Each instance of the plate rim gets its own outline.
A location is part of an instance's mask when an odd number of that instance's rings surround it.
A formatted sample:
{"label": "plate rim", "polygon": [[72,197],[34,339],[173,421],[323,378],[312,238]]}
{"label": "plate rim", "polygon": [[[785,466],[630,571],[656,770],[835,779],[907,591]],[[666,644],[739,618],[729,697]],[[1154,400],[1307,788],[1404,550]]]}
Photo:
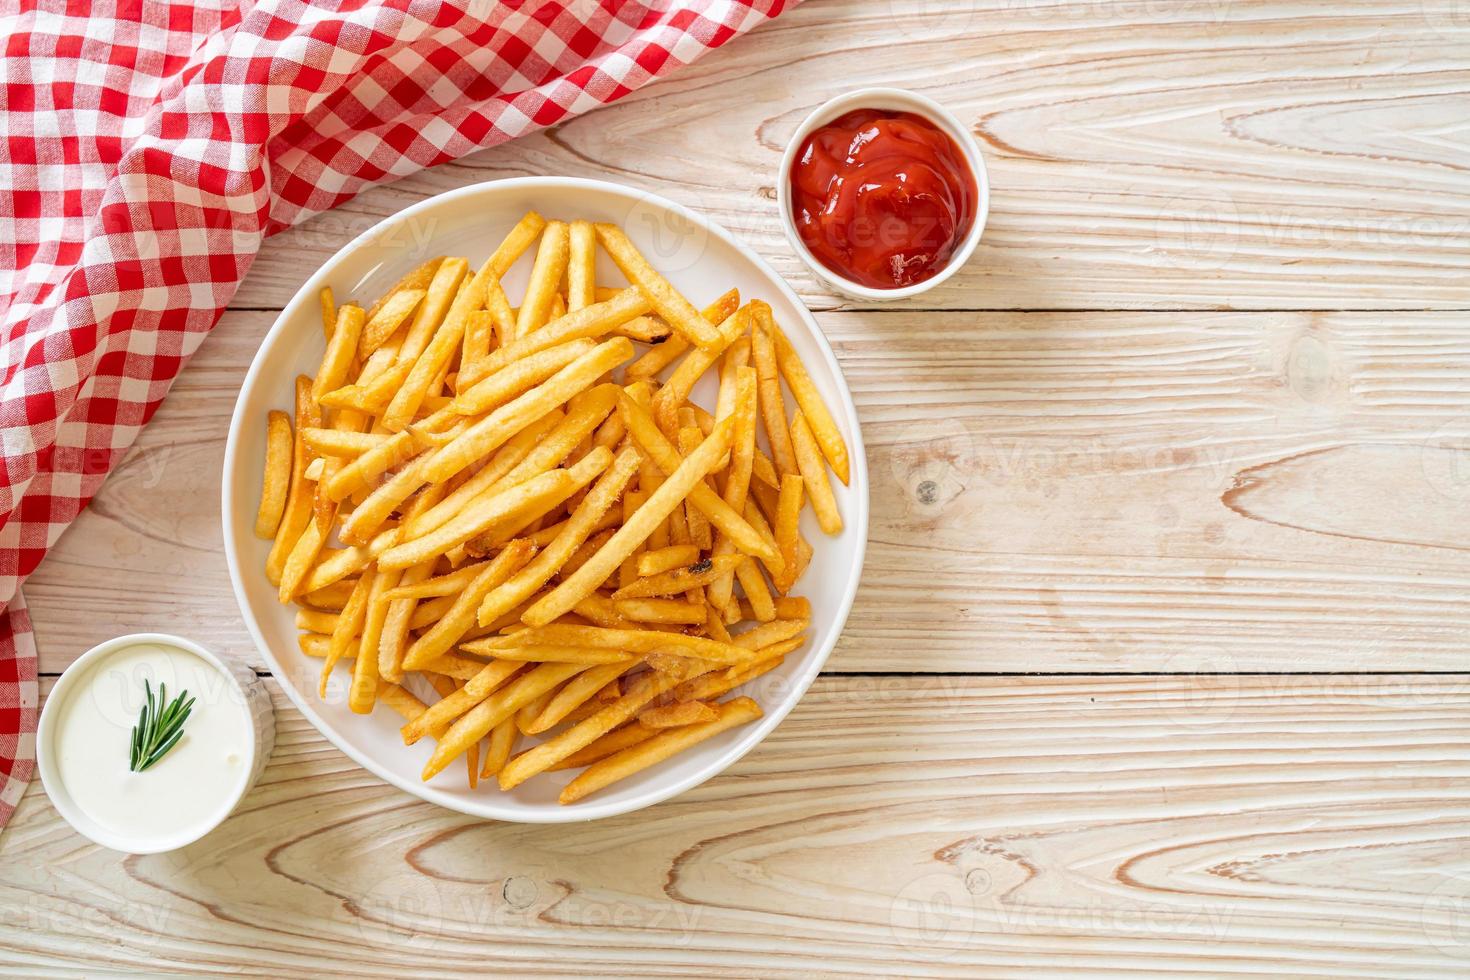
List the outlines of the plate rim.
{"label": "plate rim", "polygon": [[[661,195],[610,181],[576,177],[524,176],[477,182],[432,195],[381,219],[343,245],[308,278],[284,306],[261,341],[242,380],[230,418],[222,469],[221,494],[221,526],[225,557],[235,601],[251,637],[287,697],[317,731],[362,768],[400,790],[426,802],[477,818],[527,824],[577,823],[621,815],[661,803],[694,788],[731,767],[765,739],[798,704],[819,675],[844,630],[860,584],[869,533],[870,486],[860,422],[848,383],[819,323],[790,285],[757,253],[719,224]],[[564,188],[594,191],[673,212],[727,243],[767,279],[800,314],[837,383],[839,400],[850,429],[851,484],[856,509],[845,529],[856,534],[854,560],[829,635],[815,648],[809,665],[791,680],[789,697],[769,710],[739,738],[701,768],[664,786],[623,801],[582,800],[575,806],[524,812],[506,812],[497,807],[494,796],[470,799],[400,777],[341,736],[292,683],[282,679],[286,672],[265,638],[246,598],[238,546],[230,517],[235,507],[231,476],[235,472],[247,396],[262,379],[264,357],[286,334],[306,303],[316,306],[320,289],[346,259],[397,224],[462,197],[472,197],[491,188],[501,192],[522,189],[539,192]]]}

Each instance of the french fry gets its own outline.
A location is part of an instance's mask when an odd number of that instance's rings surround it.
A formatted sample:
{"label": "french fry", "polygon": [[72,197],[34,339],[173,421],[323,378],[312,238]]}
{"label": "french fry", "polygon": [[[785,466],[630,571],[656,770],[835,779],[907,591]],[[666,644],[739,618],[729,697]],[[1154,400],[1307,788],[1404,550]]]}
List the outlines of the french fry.
{"label": "french fry", "polygon": [[825,534],[834,535],[842,532],[843,524],[827,474],[826,463],[804,415],[799,409],[791,422],[791,442],[796,461],[809,500],[819,525]]}
{"label": "french fry", "polygon": [[557,687],[543,693],[536,698],[521,706],[514,715],[514,723],[518,732],[523,735],[531,734],[530,725],[558,691]]}
{"label": "french fry", "polygon": [[419,739],[445,729],[458,718],[489,696],[519,672],[522,665],[508,662],[493,662],[487,664],[461,687],[429,708],[421,715],[401,727],[400,732],[405,745],[415,744]]}
{"label": "french fry", "polygon": [[[684,508],[684,519],[687,525],[689,542],[703,551],[712,549],[713,537],[708,518],[696,507],[686,504]],[[697,449],[703,439],[697,426],[692,425],[679,428],[678,435],[678,449],[686,458]],[[720,468],[717,461],[715,469]],[[732,425],[732,439],[734,430]]]}
{"label": "french fry", "polygon": [[798,472],[786,418],[784,400],[781,390],[779,372],[771,339],[768,333],[759,326],[764,317],[758,313],[756,329],[751,333],[752,355],[758,378],[758,397],[760,418],[771,448],[771,456],[780,474]]}
{"label": "french fry", "polygon": [[311,396],[312,380],[302,374],[295,380],[295,420],[297,432],[293,447],[291,482],[286,504],[266,564],[267,579],[274,585],[279,585],[286,560],[312,515],[315,492],[315,484],[306,477],[306,470],[312,459],[310,450],[300,435],[300,429],[315,426],[321,421],[320,410]]}
{"label": "french fry", "polygon": [[642,724],[637,721],[633,721],[596,739],[584,748],[567,756],[559,762],[547,768],[547,771],[557,771],[570,768],[582,768],[605,757],[646,740],[661,731]]}
{"label": "french fry", "polygon": [[687,545],[672,546],[642,554],[637,558],[637,575],[645,578],[673,570],[680,567],[695,564],[699,559],[699,549],[694,545]]}
{"label": "french fry", "polygon": [[849,454],[844,440],[826,404],[789,340],[768,313],[761,324],[774,343],[776,356],[780,372],[811,429],[814,437],[829,465],[842,483],[848,484],[850,476]]}
{"label": "french fry", "polygon": [[763,574],[753,558],[745,558],[736,568],[736,576],[745,592],[756,619],[762,622],[768,622],[775,619],[774,601],[766,584]]}
{"label": "french fry", "polygon": [[333,292],[330,286],[324,286],[319,294],[319,301],[323,330],[324,339],[329,342],[337,319],[337,309]]}
{"label": "french fry", "polygon": [[422,777],[426,782],[482,738],[498,723],[512,717],[521,706],[587,668],[583,664],[544,663],[519,676],[509,685],[496,691],[458,718],[439,740],[431,757],[423,769]]}
{"label": "french fry", "polygon": [[375,318],[390,301],[400,292],[412,290],[427,291],[439,267],[445,259],[441,256],[430,259],[403,276],[391,289],[386,292],[367,310],[366,317],[369,322]]}
{"label": "french fry", "polygon": [[690,726],[668,730],[592,764],[563,789],[559,798],[563,804],[571,803],[664,760],[693,745],[762,716],[760,707],[750,698],[741,697],[719,706],[720,714],[716,720]]}
{"label": "french fry", "polygon": [[649,264],[619,227],[607,223],[598,223],[596,227],[597,236],[603,247],[629,281],[640,288],[648,297],[659,314],[676,330],[697,346],[708,347],[718,343],[717,333],[689,301],[674,289],[672,285]]}
{"label": "french fry", "polygon": [[517,647],[542,646],[578,646],[616,649],[631,654],[643,654],[666,651],[716,663],[745,663],[750,661],[752,649],[684,634],[641,629],[615,629],[558,623],[552,625],[525,629],[509,634],[476,641],[477,648],[484,652]]}
{"label": "french fry", "polygon": [[709,344],[690,351],[680,363],[664,386],[655,394],[652,404],[653,414],[661,429],[667,434],[673,433],[677,426],[677,410],[686,401],[695,384],[714,364],[724,350],[746,333],[750,326],[752,303],[736,311],[716,329],[714,338]]}
{"label": "french fry", "polygon": [[524,300],[518,312],[515,328],[515,338],[527,336],[544,326],[549,321],[553,298],[568,264],[568,225],[559,221],[550,221],[545,224]]}
{"label": "french fry", "polygon": [[708,585],[723,575],[732,574],[745,559],[744,555],[728,555],[702,559],[692,564],[637,580],[613,592],[613,600],[619,600],[646,597],[675,595]]}
{"label": "french fry", "polygon": [[571,222],[569,236],[569,257],[566,269],[567,291],[567,306],[569,313],[592,305],[596,302],[595,291],[595,255],[596,233],[592,224],[584,219]]}
{"label": "french fry", "polygon": [[476,611],[485,595],[512,575],[535,554],[535,546],[522,538],[509,545],[482,569],[465,589],[456,596],[454,602],[438,621],[414,642],[404,654],[403,665],[405,670],[419,670],[448,652],[474,624]]}
{"label": "french fry", "polygon": [[[742,513],[748,492],[756,451],[757,379],[754,369],[739,364],[734,371],[734,394],[730,413],[736,420],[735,434],[732,441],[731,460],[727,473],[721,499],[737,514]],[[709,602],[721,609],[728,605],[733,591],[733,570],[718,577],[709,586]],[[728,535],[721,533],[717,538],[713,552],[714,557],[729,555],[735,551],[735,545]]]}
{"label": "french fry", "polygon": [[613,333],[647,344],[662,344],[672,336],[672,330],[663,320],[649,316],[640,316],[632,319],[613,329]]}
{"label": "french fry", "polygon": [[655,729],[666,729],[695,724],[703,724],[717,719],[722,715],[715,706],[699,701],[683,701],[648,708],[639,714],[638,721],[642,724]]}
{"label": "french fry", "polygon": [[302,435],[310,449],[316,454],[346,457],[359,455],[378,446],[389,438],[386,434],[380,433],[358,432],[324,428],[309,428],[302,430]]}
{"label": "french fry", "polygon": [[702,625],[707,617],[705,604],[682,600],[650,598],[629,599],[615,600],[614,607],[619,616],[640,623],[658,623],[684,625]]}
{"label": "french fry", "polygon": [[404,568],[433,558],[491,528],[542,513],[594,479],[612,462],[611,452],[602,450],[585,458],[571,468],[543,473],[519,485],[498,491],[493,488],[469,504],[461,514],[428,534],[388,549],[378,559],[380,569]]}
{"label": "french fry", "polygon": [[799,539],[799,521],[804,499],[804,482],[801,476],[788,474],[783,479],[777,506],[775,525],[775,534],[782,557],[784,566],[780,575],[775,577],[774,585],[783,594],[792,587],[797,566],[797,543]]}
{"label": "french fry", "polygon": [[[478,612],[478,622],[485,626],[526,599],[548,582],[590,535],[595,526],[618,499],[638,466],[638,453],[630,448],[619,454],[601,475],[592,490],[576,509],[561,532],[539,555],[508,581],[486,597]],[[610,455],[606,449],[599,447],[583,459]]]}
{"label": "french fry", "polygon": [[[780,558],[772,540],[766,540],[700,479],[692,488],[688,497],[719,530],[729,536],[739,550],[777,562]],[[630,433],[663,473],[671,474],[684,462],[678,452],[658,428],[652,417],[624,391],[619,394],[618,406]]]}
{"label": "french fry", "polygon": [[[629,382],[652,379],[690,350],[692,345],[680,335],[673,335],[648,351],[625,370],[625,379]],[[714,325],[722,323],[739,308],[739,290],[731,289],[700,313],[704,319]]]}
{"label": "french fry", "polygon": [[546,381],[496,409],[437,452],[427,469],[427,477],[436,482],[445,480],[492,452],[522,429],[554,408],[565,404],[574,396],[591,386],[599,376],[626,360],[632,355],[632,343],[624,338],[615,338],[601,344],[563,368]]}
{"label": "french fry", "polygon": [[459,293],[469,268],[464,258],[445,258],[437,267],[434,275],[426,288],[426,294],[416,309],[405,336],[396,353],[395,367],[401,366],[404,372],[398,383],[407,378],[407,373],[418,360],[439,328]]}
{"label": "french fry", "polygon": [[627,670],[627,665],[620,663],[611,663],[591,668],[566,682],[540,709],[526,728],[526,734],[538,734],[546,731],[563,721],[573,711],[592,699]]}
{"label": "french fry", "polygon": [[533,210],[527,212],[510,231],[491,256],[488,263],[497,278],[503,278],[516,261],[524,254],[542,233],[546,225],[545,219],[538,213]]}
{"label": "french fry", "polygon": [[547,596],[527,611],[522,620],[530,626],[544,626],[570,610],[579,600],[592,592],[613,573],[634,548],[648,538],[656,525],[670,514],[696,486],[709,490],[702,480],[729,447],[734,422],[728,421],[717,425],[715,430],[694,453],[684,460],[628,523],[624,524],[592,559],[563,581]]}
{"label": "french fry", "polygon": [[672,693],[678,701],[709,701],[769,672],[784,663],[785,653],[780,652],[746,665],[735,666],[724,671],[707,673],[680,684]]}
{"label": "french fry", "polygon": [[577,663],[591,665],[621,664],[627,667],[637,660],[619,651],[587,647],[565,646],[533,646],[488,650],[479,645],[481,641],[471,641],[460,646],[464,651],[516,662],[539,662]]}
{"label": "french fry", "polygon": [[[335,666],[350,651],[355,651],[357,639],[365,617],[374,571],[370,570],[359,579],[332,630],[328,654],[322,666],[319,683],[319,696],[325,699],[328,681]],[[354,667],[354,683],[358,683]]]}
{"label": "french fry", "polygon": [[498,774],[513,751],[518,732],[513,718],[508,718],[493,727],[488,737],[488,743],[479,777],[483,781]]}
{"label": "french fry", "polygon": [[462,286],[429,342],[415,360],[407,377],[391,399],[379,423],[391,432],[401,431],[414,420],[420,407],[429,395],[437,392],[454,354],[460,350],[471,313],[483,304],[486,278],[490,273],[488,266]]}
{"label": "french fry", "polygon": [[412,720],[427,710],[427,706],[412,693],[398,685],[381,681],[377,694],[377,700],[386,705],[406,720]]}
{"label": "french fry", "polygon": [[454,597],[463,591],[484,570],[488,563],[483,562],[463,566],[447,573],[409,585],[402,584],[386,593],[382,598],[388,601],[401,598]]}
{"label": "french fry", "polygon": [[610,333],[617,327],[633,318],[647,313],[652,308],[645,294],[635,287],[621,291],[615,298],[567,314],[528,336],[517,338],[512,342],[493,351],[480,365],[479,376],[486,376],[536,352],[574,340],[585,338],[596,339]]}
{"label": "french fry", "polygon": [[[396,684],[403,678],[402,662],[408,639],[412,617],[418,603],[416,597],[387,601],[387,613],[383,620],[376,653],[377,675]],[[403,570],[398,582],[411,585],[424,580],[432,574],[433,562],[426,562]],[[365,654],[360,659],[372,659]],[[381,569],[386,573],[393,569]],[[384,601],[380,595],[378,601]]]}
{"label": "french fry", "polygon": [[289,603],[300,591],[314,591],[314,589],[303,589],[302,585],[325,540],[325,533],[318,522],[310,521],[292,549],[283,568],[278,593],[281,603]]}
{"label": "french fry", "polygon": [[291,481],[293,462],[292,456],[293,438],[290,418],[285,412],[270,411],[267,420],[266,448],[261,497],[254,530],[257,537],[269,540],[274,538],[285,510]]}
{"label": "french fry", "polygon": [[450,404],[449,411],[462,415],[474,415],[492,410],[546,380],[577,359],[592,351],[596,346],[590,339],[580,338],[530,355],[492,374],[457,396]]}
{"label": "french fry", "polygon": [[323,394],[341,386],[345,381],[354,359],[362,329],[365,323],[364,311],[354,305],[349,304],[341,307],[320,368],[313,382],[313,398],[319,402]]}
{"label": "french fry", "polygon": [[758,650],[795,637],[807,628],[809,622],[804,619],[776,619],[762,624],[732,637],[732,644],[748,650]]}
{"label": "french fry", "polygon": [[426,294],[426,288],[406,288],[390,294],[381,306],[368,316],[360,335],[356,352],[359,360],[366,360],[394,335],[415,311]]}

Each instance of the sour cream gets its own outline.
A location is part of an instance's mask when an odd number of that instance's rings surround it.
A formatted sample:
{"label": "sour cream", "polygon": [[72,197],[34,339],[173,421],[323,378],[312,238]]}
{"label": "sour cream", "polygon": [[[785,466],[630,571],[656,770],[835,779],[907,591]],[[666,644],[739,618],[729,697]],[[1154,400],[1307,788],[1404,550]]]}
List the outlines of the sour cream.
{"label": "sour cream", "polygon": [[[110,641],[79,659],[57,684],[47,702],[38,734],[43,780],[56,808],[84,835],[115,849],[141,854],[167,850],[198,840],[225,819],[258,775],[274,735],[269,701],[253,674],[241,677],[194,643],[160,634],[142,634]],[[157,700],[164,689],[169,700],[186,691],[195,702],[178,741],[162,758],[144,771],[129,771],[131,735],[146,701],[145,679]]]}

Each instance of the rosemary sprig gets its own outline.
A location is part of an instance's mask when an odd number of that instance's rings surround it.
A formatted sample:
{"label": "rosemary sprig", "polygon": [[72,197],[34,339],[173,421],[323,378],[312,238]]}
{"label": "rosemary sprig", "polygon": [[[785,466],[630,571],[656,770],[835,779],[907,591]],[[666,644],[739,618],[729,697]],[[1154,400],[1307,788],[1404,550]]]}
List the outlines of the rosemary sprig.
{"label": "rosemary sprig", "polygon": [[141,712],[138,723],[132,730],[130,762],[130,771],[142,772],[160,760],[179,740],[196,699],[190,698],[186,701],[187,689],[171,702],[167,702],[166,685],[161,683],[157,702],[145,678],[146,703]]}

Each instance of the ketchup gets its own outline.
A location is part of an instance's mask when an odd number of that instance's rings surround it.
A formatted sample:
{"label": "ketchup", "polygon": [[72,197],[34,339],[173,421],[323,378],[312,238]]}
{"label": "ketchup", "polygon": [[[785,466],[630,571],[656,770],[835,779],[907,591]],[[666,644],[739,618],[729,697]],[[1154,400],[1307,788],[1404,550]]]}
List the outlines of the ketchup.
{"label": "ketchup", "polygon": [[963,153],[946,133],[917,114],[864,109],[849,112],[812,132],[801,147],[791,171],[790,194],[794,221],[804,243],[822,264],[852,281],[874,288],[897,288],[921,282],[941,271],[969,231],[976,213],[976,181]]}

